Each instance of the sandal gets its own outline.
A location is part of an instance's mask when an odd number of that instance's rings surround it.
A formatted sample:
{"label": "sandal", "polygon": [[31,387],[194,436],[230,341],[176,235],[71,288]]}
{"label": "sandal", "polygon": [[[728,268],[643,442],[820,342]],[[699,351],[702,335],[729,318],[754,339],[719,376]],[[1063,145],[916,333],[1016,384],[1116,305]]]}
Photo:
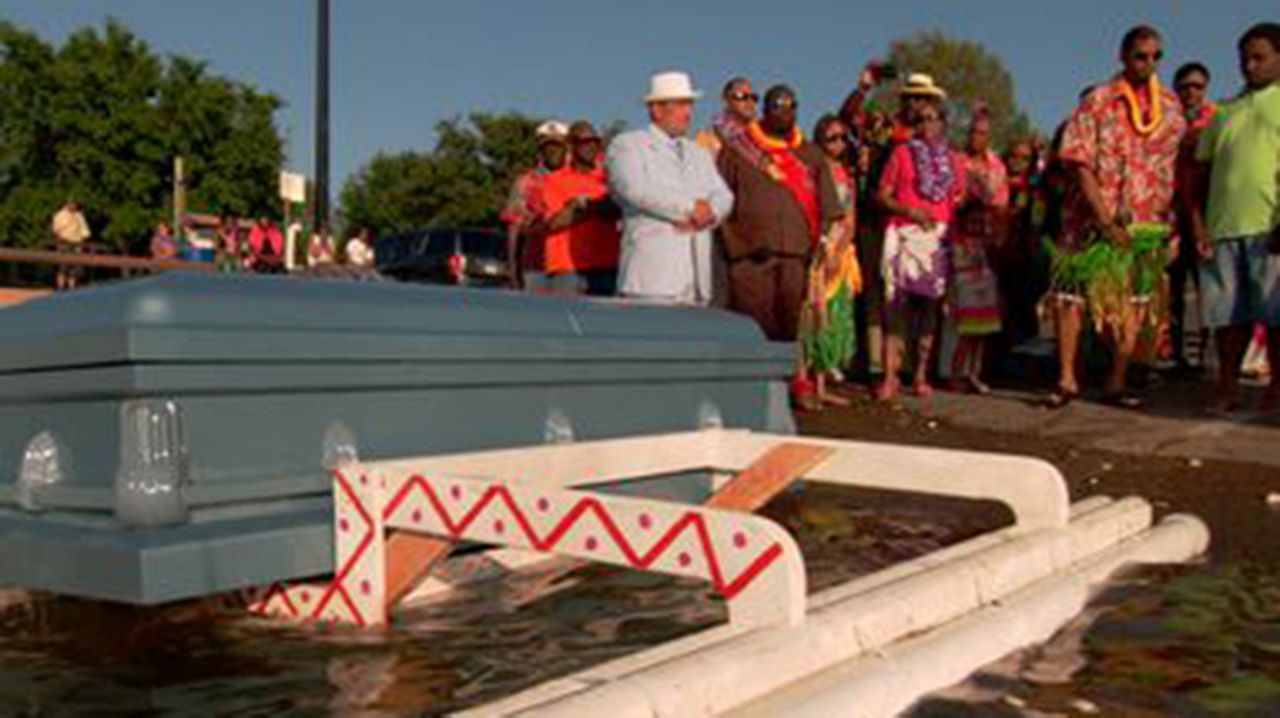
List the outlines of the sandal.
{"label": "sandal", "polygon": [[972,392],[973,393],[982,396],[986,396],[990,394],[990,387],[976,376],[971,376],[966,379]]}
{"label": "sandal", "polygon": [[1044,400],[1044,406],[1049,409],[1054,410],[1062,409],[1079,397],[1079,391],[1068,391],[1060,388],[1055,390]]}

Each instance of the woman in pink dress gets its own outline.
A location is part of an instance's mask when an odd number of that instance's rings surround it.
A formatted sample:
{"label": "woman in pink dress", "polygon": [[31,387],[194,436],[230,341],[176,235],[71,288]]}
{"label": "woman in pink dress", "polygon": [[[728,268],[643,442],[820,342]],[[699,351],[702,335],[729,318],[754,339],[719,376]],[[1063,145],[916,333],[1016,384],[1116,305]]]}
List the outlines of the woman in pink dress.
{"label": "woman in pink dress", "polygon": [[886,338],[883,361],[885,377],[876,394],[879,401],[895,401],[901,389],[898,374],[906,337],[917,339],[913,383],[914,393],[925,398],[932,394],[928,370],[937,331],[941,301],[946,292],[949,273],[947,241],[956,206],[964,192],[965,174],[963,159],[949,148],[946,138],[946,120],[941,108],[929,107],[917,116],[915,138],[894,148],[881,179],[878,198],[889,215],[882,261],[886,306]]}
{"label": "woman in pink dress", "polygon": [[957,344],[951,367],[953,388],[985,395],[989,390],[981,378],[987,338],[1002,330],[1002,308],[996,275],[992,268],[991,258],[1001,247],[1009,198],[1009,186],[1004,162],[990,148],[990,120],[985,112],[977,112],[970,127],[965,155],[966,169],[966,191],[956,228],[952,236],[952,265],[951,312],[955,325]]}

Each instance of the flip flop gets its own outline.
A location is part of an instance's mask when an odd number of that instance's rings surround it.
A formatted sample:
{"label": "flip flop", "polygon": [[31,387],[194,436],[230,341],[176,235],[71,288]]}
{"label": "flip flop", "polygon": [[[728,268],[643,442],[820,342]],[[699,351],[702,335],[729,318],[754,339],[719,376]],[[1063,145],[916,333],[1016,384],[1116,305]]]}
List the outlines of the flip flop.
{"label": "flip flop", "polygon": [[1054,410],[1062,409],[1079,397],[1079,392],[1075,391],[1071,392],[1060,389],[1056,389],[1044,400],[1044,406],[1049,409]]}
{"label": "flip flop", "polygon": [[990,387],[986,384],[976,377],[968,377],[967,381],[973,393],[982,396],[986,396],[990,394]]}

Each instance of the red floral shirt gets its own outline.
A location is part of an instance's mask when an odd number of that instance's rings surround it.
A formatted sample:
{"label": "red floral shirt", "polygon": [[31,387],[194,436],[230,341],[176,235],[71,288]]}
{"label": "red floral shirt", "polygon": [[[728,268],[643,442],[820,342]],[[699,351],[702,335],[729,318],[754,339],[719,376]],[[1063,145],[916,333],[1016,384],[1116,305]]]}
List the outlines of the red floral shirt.
{"label": "red floral shirt", "polygon": [[[1096,176],[1107,216],[1119,215],[1127,222],[1166,222],[1170,220],[1174,193],[1175,163],[1186,126],[1178,100],[1170,90],[1162,89],[1160,96],[1162,119],[1160,126],[1148,135],[1142,136],[1134,128],[1130,118],[1129,105],[1122,90],[1123,78],[1117,78],[1089,93],[1074,112],[1065,129],[1060,157],[1065,162],[1091,168]],[[1064,204],[1062,243],[1073,248],[1081,246],[1096,232],[1094,215],[1079,188],[1072,183]],[[1144,90],[1136,92],[1143,117],[1150,117],[1148,93]]]}

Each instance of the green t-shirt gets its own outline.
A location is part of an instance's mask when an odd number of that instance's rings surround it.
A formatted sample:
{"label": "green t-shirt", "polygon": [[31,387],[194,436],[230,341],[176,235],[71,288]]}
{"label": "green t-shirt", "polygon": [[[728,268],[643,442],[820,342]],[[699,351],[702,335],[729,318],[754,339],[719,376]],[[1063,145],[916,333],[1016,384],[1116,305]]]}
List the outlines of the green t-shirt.
{"label": "green t-shirt", "polygon": [[1209,231],[1215,240],[1265,234],[1280,223],[1280,83],[1274,83],[1265,89],[1250,92],[1223,104],[1211,124],[1201,135],[1196,154],[1197,161],[1212,162],[1207,215]]}

